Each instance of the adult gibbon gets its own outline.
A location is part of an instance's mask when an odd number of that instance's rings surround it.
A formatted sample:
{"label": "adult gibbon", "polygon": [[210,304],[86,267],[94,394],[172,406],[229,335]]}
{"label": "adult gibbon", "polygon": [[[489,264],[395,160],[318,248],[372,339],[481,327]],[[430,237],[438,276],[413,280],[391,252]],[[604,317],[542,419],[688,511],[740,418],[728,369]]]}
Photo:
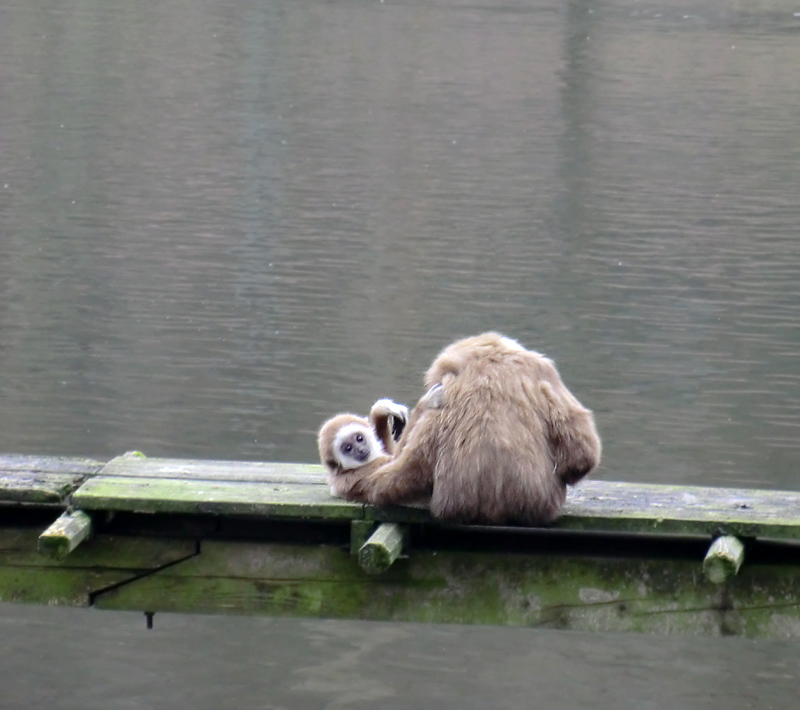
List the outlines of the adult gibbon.
{"label": "adult gibbon", "polygon": [[332,474],[329,478],[333,495],[377,505],[398,504],[428,500],[433,517],[462,522],[544,524],[556,518],[565,499],[567,484],[574,484],[598,465],[602,451],[592,412],[580,404],[563,383],[552,360],[504,336],[491,332],[453,342],[437,356],[424,379],[429,390],[414,410],[397,444],[372,466],[352,469],[345,475]]}

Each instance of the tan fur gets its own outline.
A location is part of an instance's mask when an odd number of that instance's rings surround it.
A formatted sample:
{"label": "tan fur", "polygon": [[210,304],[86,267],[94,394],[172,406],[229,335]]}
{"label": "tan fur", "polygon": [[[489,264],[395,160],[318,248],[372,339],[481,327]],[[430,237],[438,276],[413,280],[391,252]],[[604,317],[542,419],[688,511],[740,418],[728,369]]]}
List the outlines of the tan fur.
{"label": "tan fur", "polygon": [[[563,383],[552,360],[496,333],[486,333],[452,343],[437,356],[425,378],[429,391],[414,410],[392,457],[375,467],[336,479],[333,486],[337,495],[378,505],[412,502],[429,496],[431,513],[438,518],[467,522],[543,524],[556,518],[566,497],[566,485],[576,482],[598,465],[602,451],[592,412],[581,405]],[[430,407],[431,394],[438,383],[441,387]]]}
{"label": "tan fur", "polygon": [[[327,469],[328,481],[332,488],[332,493],[337,494],[333,482],[342,487],[346,482],[353,482],[366,475],[375,471],[382,465],[389,462],[396,448],[396,443],[392,435],[391,418],[399,418],[404,426],[408,420],[408,411],[406,407],[387,399],[381,399],[373,405],[368,419],[354,414],[346,413],[337,415],[324,423],[318,434],[318,447],[322,463]],[[336,451],[335,445],[338,434],[347,427],[355,427],[356,431],[362,431],[368,447],[370,460],[361,466],[346,460],[341,453]]]}

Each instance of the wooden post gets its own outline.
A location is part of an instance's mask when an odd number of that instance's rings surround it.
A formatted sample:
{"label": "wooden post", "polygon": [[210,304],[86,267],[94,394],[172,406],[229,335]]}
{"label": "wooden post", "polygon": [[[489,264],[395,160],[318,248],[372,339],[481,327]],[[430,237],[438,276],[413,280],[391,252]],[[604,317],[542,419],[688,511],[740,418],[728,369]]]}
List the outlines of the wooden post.
{"label": "wooden post", "polygon": [[40,535],[38,542],[38,551],[43,554],[56,559],[60,559],[64,557],[77,547],[80,543],[91,534],[92,522],[90,516],[82,511],[74,511],[64,513]]}
{"label": "wooden post", "polygon": [[402,552],[405,528],[397,523],[382,523],[359,550],[359,564],[368,574],[377,574],[386,571]]}
{"label": "wooden post", "polygon": [[371,520],[352,520],[350,526],[350,554],[353,556],[358,556],[361,549],[374,530],[377,523]]}
{"label": "wooden post", "polygon": [[721,536],[715,540],[709,549],[703,563],[703,570],[705,575],[711,582],[719,584],[736,575],[744,559],[744,545],[739,539],[733,536]]}

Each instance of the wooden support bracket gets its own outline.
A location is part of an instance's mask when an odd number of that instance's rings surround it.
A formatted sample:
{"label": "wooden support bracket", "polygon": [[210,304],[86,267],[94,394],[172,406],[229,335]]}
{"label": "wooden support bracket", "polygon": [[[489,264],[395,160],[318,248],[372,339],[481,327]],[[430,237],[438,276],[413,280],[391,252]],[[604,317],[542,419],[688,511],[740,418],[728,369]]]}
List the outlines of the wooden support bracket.
{"label": "wooden support bracket", "polygon": [[733,536],[722,536],[714,540],[706,555],[703,564],[703,570],[706,577],[713,583],[720,584],[735,576],[743,563],[745,550],[744,545],[739,539]]}
{"label": "wooden support bracket", "polygon": [[60,559],[66,556],[91,534],[92,528],[92,521],[90,516],[82,510],[64,513],[42,533],[38,540],[38,551],[43,554],[56,559]]}
{"label": "wooden support bracket", "polygon": [[350,524],[350,554],[357,557],[361,549],[375,529],[377,523],[372,520],[352,520]]}
{"label": "wooden support bracket", "polygon": [[401,554],[405,535],[405,526],[395,523],[382,523],[361,547],[358,554],[359,564],[368,574],[378,574],[386,571]]}

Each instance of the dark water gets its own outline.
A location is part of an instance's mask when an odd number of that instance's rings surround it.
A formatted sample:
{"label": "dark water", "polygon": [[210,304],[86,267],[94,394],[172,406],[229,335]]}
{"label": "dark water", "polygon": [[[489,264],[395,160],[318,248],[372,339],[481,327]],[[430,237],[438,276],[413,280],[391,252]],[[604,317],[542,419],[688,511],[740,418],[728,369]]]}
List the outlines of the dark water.
{"label": "dark water", "polygon": [[727,638],[723,640],[606,636],[522,629],[377,623],[155,615],[153,630],[147,632],[142,615],[0,605],[1,658],[4,677],[0,708],[57,708],[61,710],[107,710],[165,708],[268,710],[369,709],[515,710],[522,708],[645,710],[685,708],[709,710],[784,709],[796,707],[800,661],[795,644]]}
{"label": "dark water", "polygon": [[[555,358],[568,385],[597,415],[606,457],[599,478],[800,489],[800,80],[798,76],[799,5],[788,0],[686,3],[651,0],[510,0],[506,2],[331,0],[102,3],[9,0],[0,14],[0,451],[89,455],[106,458],[134,448],[152,455],[314,461],[314,430],[333,411],[366,409],[380,395],[411,402],[420,394],[421,374],[439,349],[456,337],[496,328]],[[548,634],[527,631],[181,618],[148,637],[125,615],[1,608],[5,648],[49,648],[65,666],[42,690],[37,672],[18,666],[10,693],[36,692],[40,706],[61,689],[91,704],[146,708],[167,686],[157,677],[168,665],[178,697],[230,698],[239,707],[347,707],[374,696],[381,707],[409,707],[426,692],[463,707],[510,707],[545,686],[547,707],[781,707],[794,702],[797,666],[780,667],[786,646]],[[118,662],[87,660],[72,645],[85,627]],[[284,694],[276,701],[261,693],[268,664]],[[298,670],[306,654],[327,670],[311,681]],[[377,653],[382,664],[369,685],[357,667]],[[191,659],[212,635],[226,650]],[[428,654],[447,661],[447,672],[433,672]],[[336,638],[352,651],[341,659]],[[361,650],[374,633],[375,652]],[[569,682],[553,670],[567,665]]]}

